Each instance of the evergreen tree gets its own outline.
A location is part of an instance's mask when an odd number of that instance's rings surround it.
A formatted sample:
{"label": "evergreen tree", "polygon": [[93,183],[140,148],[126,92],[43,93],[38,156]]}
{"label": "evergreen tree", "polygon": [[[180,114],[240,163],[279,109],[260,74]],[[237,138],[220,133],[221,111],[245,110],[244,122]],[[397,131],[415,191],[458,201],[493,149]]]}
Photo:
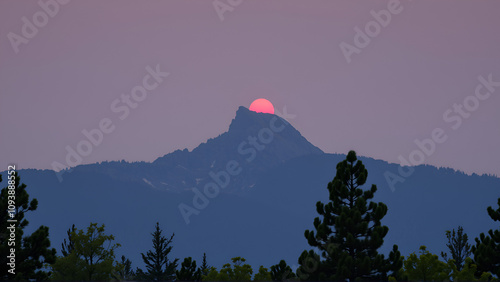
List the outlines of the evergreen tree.
{"label": "evergreen tree", "polygon": [[71,228],[67,232],[68,240],[67,242],[65,238],[61,245],[62,247],[61,251],[64,257],[66,257],[72,252],[74,248],[74,244],[72,236],[73,233],[77,230],[74,224],[73,224]]}
{"label": "evergreen tree", "polygon": [[[55,263],[56,255],[56,250],[50,247],[49,232],[49,228],[45,226],[41,226],[35,231],[31,235],[23,237],[24,233],[24,229],[29,223],[25,217],[25,213],[37,210],[38,202],[35,198],[30,201],[29,196],[26,190],[26,185],[21,183],[17,172],[12,171],[8,173],[8,186],[2,189],[0,195],[0,280],[26,280],[30,279],[39,280],[47,280],[50,274],[45,270],[47,265]],[[15,258],[8,258],[11,254],[11,249],[15,250],[14,254]],[[10,264],[12,259],[14,259],[15,263]],[[0,174],[0,182],[3,180]],[[8,220],[16,221],[10,223]],[[15,265],[15,269],[10,268]]]}
{"label": "evergreen tree", "polygon": [[301,254],[298,260],[300,265],[296,272],[297,277],[302,281],[318,281],[327,280],[327,273],[332,272],[327,268],[329,267],[326,263],[321,261],[321,257],[313,250],[309,250],[309,252],[305,251]]}
{"label": "evergreen tree", "polygon": [[[451,256],[458,271],[461,271],[465,263],[465,259],[471,255],[471,246],[468,242],[468,238],[467,234],[463,232],[463,227],[459,226],[456,233],[454,228],[452,231],[446,231],[446,236],[448,240],[447,246],[450,252]],[[441,251],[441,255],[445,261],[448,261],[448,257],[446,253],[442,252]]]}
{"label": "evergreen tree", "polygon": [[271,277],[272,281],[284,281],[295,278],[296,277],[292,270],[290,266],[289,267],[283,259],[279,263],[270,267],[271,271]]}
{"label": "evergreen tree", "polygon": [[184,260],[181,264],[181,269],[176,271],[176,276],[178,281],[201,281],[201,269],[197,269],[196,262],[194,259],[193,261],[191,257],[189,257],[184,259]]}
{"label": "evergreen tree", "polygon": [[[313,252],[304,251],[299,259],[300,266],[298,270],[302,277],[307,274],[307,279],[318,280],[377,280],[386,279],[389,271],[395,274],[402,266],[401,256],[395,244],[387,259],[376,251],[383,245],[383,239],[388,232],[388,226],[381,226],[381,219],[387,214],[387,206],[382,203],[368,202],[377,190],[376,186],[372,185],[370,190],[364,190],[359,188],[365,184],[368,173],[361,161],[357,159],[355,151],[350,151],[345,160],[337,164],[337,171],[333,181],[328,184],[329,196],[329,201],[326,205],[319,201],[316,206],[318,212],[323,218],[315,217],[314,222],[315,231],[306,230],[304,235],[312,247],[318,248],[323,259],[319,261]],[[311,269],[310,263],[317,265]]]}
{"label": "evergreen tree", "polygon": [[56,262],[52,267],[54,273],[52,277],[55,280],[73,280],[99,281],[112,279],[116,270],[120,267],[115,261],[115,249],[121,246],[114,242],[114,235],[105,235],[105,225],[98,226],[97,223],[90,223],[86,230],[76,230],[70,233],[73,243],[73,251],[69,253],[66,257],[59,257]]}
{"label": "evergreen tree", "polygon": [[172,248],[171,244],[175,234],[173,233],[169,239],[162,235],[162,229],[161,231],[158,221],[156,224],[155,230],[152,234],[153,250],[148,251],[145,256],[142,252],[141,255],[146,266],[147,272],[138,269],[137,274],[138,278],[147,280],[158,281],[174,280],[175,278],[178,259],[177,258],[172,261],[168,258],[168,254],[171,252]]}
{"label": "evergreen tree", "polygon": [[200,269],[202,273],[202,275],[207,275],[209,271],[210,267],[207,262],[206,255],[206,253],[203,254],[202,264],[200,268]]}
{"label": "evergreen tree", "polygon": [[132,268],[132,264],[130,260],[123,255],[121,257],[121,261],[114,276],[115,279],[119,281],[130,281],[135,280],[135,274]]}
{"label": "evergreen tree", "polygon": [[[474,255],[474,259],[480,272],[490,272],[495,275],[500,277],[500,227],[495,230],[489,230],[487,236],[483,233],[480,234],[479,238],[475,238],[476,244],[472,249]],[[495,211],[492,207],[487,207],[487,211],[490,217],[495,221],[500,221],[500,197],[498,200],[498,207]]]}

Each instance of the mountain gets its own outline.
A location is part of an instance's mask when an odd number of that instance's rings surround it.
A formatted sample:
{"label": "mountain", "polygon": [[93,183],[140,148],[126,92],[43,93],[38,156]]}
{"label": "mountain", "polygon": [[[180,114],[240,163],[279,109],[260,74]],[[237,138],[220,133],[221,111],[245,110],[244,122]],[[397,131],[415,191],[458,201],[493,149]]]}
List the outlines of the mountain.
{"label": "mountain", "polygon": [[225,171],[228,161],[235,161],[242,167],[242,171],[237,178],[230,182],[227,191],[239,191],[247,189],[253,185],[256,176],[274,167],[299,156],[324,154],[321,150],[310,143],[294,128],[285,120],[271,114],[253,112],[244,107],[239,107],[234,118],[231,123],[228,131],[200,145],[191,152],[185,149],[173,152],[157,159],[151,165],[151,169],[156,169],[157,174],[153,177],[155,186],[169,188],[175,191],[188,190],[193,187],[205,184],[211,180],[208,173],[213,172]]}
{"label": "mountain", "polygon": [[[252,112],[241,106],[226,132],[200,145],[192,151],[178,150],[158,158],[153,162],[106,162],[79,166],[63,174],[63,181],[59,182],[54,171],[29,169],[19,171],[22,181],[28,185],[28,193],[39,200],[39,209],[27,216],[30,222],[28,234],[41,224],[49,226],[52,244],[59,250],[67,230],[74,223],[79,228],[87,227],[90,221],[106,224],[106,228],[122,246],[116,253],[131,258],[134,267],[144,267],[140,255],[151,248],[151,233],[157,220],[167,235],[175,232],[172,255],[181,259],[190,256],[199,261],[206,251],[209,264],[219,268],[232,257],[243,256],[257,270],[259,265],[269,266],[284,258],[290,265],[297,265],[297,258],[304,249],[310,249],[303,235],[305,229],[313,229],[313,219],[317,216],[315,202],[328,200],[327,183],[334,178],[336,164],[346,157],[341,154],[327,154],[307,141],[291,124],[275,115]],[[387,172],[398,175],[399,165],[366,157],[360,157],[368,170],[367,185],[377,184],[378,188],[374,201],[383,201],[390,208],[382,223],[390,228],[381,252],[387,253],[392,244],[398,244],[404,256],[417,250],[420,245],[426,245],[433,254],[445,250],[445,231],[462,225],[471,240],[480,233],[496,227],[487,215],[486,207],[495,205],[500,193],[500,179],[492,176],[467,175],[449,168],[438,168],[426,165],[414,167],[414,173],[391,190],[386,179]]]}

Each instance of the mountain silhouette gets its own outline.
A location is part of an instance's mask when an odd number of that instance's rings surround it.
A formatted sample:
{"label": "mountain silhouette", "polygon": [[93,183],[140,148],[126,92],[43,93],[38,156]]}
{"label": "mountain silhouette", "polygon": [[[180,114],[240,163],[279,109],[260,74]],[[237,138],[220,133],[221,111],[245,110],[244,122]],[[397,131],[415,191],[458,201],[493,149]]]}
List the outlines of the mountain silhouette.
{"label": "mountain silhouette", "polygon": [[302,156],[323,154],[323,151],[310,143],[292,126],[285,120],[275,115],[253,112],[244,107],[239,107],[234,118],[231,123],[228,131],[201,144],[190,152],[186,149],[178,150],[157,159],[152,164],[155,169],[159,169],[158,174],[154,178],[154,182],[159,188],[164,186],[175,191],[185,190],[197,186],[202,185],[211,180],[208,176],[210,171],[215,172],[225,170],[228,162],[234,160],[242,167],[242,171],[237,178],[229,183],[229,187],[225,191],[235,191],[244,190],[255,184],[253,180],[258,175],[282,163],[294,158]]}
{"label": "mountain silhouette", "polygon": [[[20,169],[19,174],[31,197],[39,199],[38,210],[26,215],[30,223],[26,231],[27,235],[41,225],[49,226],[52,246],[59,250],[67,231],[73,223],[80,229],[88,226],[90,222],[104,223],[108,232],[123,246],[116,251],[119,256],[123,254],[132,260],[134,267],[144,267],[140,254],[151,248],[151,233],[157,220],[166,234],[175,233],[172,256],[182,258],[190,256],[199,261],[206,251],[209,264],[219,268],[233,257],[242,256],[257,270],[260,265],[268,267],[284,259],[291,265],[296,267],[298,257],[303,250],[310,249],[304,237],[304,229],[313,229],[317,201],[328,202],[327,184],[334,178],[336,164],[344,159],[346,155],[325,153],[310,143],[287,121],[275,115],[253,112],[241,106],[226,132],[201,144],[193,150],[178,150],[160,157],[152,162],[137,162],[113,161],[78,166],[64,174],[64,180],[60,183],[53,170]],[[387,254],[392,244],[398,244],[403,256],[419,250],[419,245],[426,245],[432,253],[446,251],[445,231],[462,225],[472,241],[479,233],[495,227],[486,212],[487,206],[493,206],[500,195],[500,179],[492,176],[468,175],[452,169],[423,165],[414,167],[414,173],[391,190],[386,179],[387,172],[398,174],[399,165],[360,156],[368,171],[367,187],[374,183],[379,188],[373,201],[383,201],[388,207],[388,214],[381,222],[390,228],[381,252]],[[224,188],[212,176],[219,176],[226,173],[229,177]],[[197,211],[186,218],[181,209],[186,206]],[[218,193],[206,194],[205,187],[213,188],[217,184]],[[228,171],[228,164],[236,164],[238,169],[233,166],[232,175]]]}

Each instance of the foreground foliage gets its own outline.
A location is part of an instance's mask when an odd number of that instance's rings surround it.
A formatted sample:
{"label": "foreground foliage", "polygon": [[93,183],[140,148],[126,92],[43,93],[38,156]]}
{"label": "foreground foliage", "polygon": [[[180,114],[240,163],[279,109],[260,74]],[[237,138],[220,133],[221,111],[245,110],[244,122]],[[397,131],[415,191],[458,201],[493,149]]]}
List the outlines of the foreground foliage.
{"label": "foreground foliage", "polygon": [[374,184],[367,191],[360,188],[365,184],[368,174],[362,161],[358,160],[354,151],[350,151],[345,160],[338,164],[336,175],[332,182],[328,183],[329,199],[328,203],[317,202],[316,208],[318,213],[323,218],[315,217],[314,222],[315,231],[306,230],[304,234],[310,246],[320,249],[322,259],[312,251],[304,251],[299,259],[300,266],[296,274],[303,280],[332,280],[336,281],[348,279],[352,281],[360,279],[369,280],[386,280],[389,272],[395,275],[402,266],[402,258],[395,244],[387,259],[377,251],[382,245],[389,228],[381,224],[381,220],[386,214],[388,210],[386,204],[369,201],[374,197],[377,188]]}
{"label": "foreground foliage", "polygon": [[54,272],[52,276],[53,280],[68,280],[72,281],[77,280],[96,281],[109,280],[114,278],[114,273],[121,270],[123,266],[115,261],[115,250],[121,245],[113,242],[115,240],[114,236],[105,234],[105,228],[104,224],[100,226],[96,223],[92,223],[84,230],[75,229],[69,233],[69,243],[72,247],[65,252],[66,256],[59,257],[56,262],[52,267]]}
{"label": "foreground foliage", "polygon": [[[479,237],[475,239],[476,243],[472,250],[474,253],[474,258],[479,270],[485,272],[490,272],[494,274],[498,277],[500,277],[500,226],[495,230],[489,230],[487,234],[481,233]],[[499,207],[495,210],[491,207],[486,208],[489,216],[490,216],[492,220],[500,222],[500,197],[497,202]]]}
{"label": "foreground foliage", "polygon": [[136,272],[137,278],[139,280],[166,281],[174,280],[176,276],[176,270],[178,262],[178,258],[171,260],[168,256],[172,249],[171,245],[175,234],[173,233],[169,239],[162,235],[162,231],[157,221],[155,228],[155,232],[151,233],[152,237],[153,249],[148,251],[147,254],[141,253],[142,258],[146,266],[146,272],[139,268]]}
{"label": "foreground foliage", "polygon": [[215,267],[211,267],[207,275],[202,277],[203,281],[250,281],[253,273],[252,267],[248,264],[243,264],[247,261],[243,258],[239,257],[235,257],[231,259],[232,265],[229,263],[223,265],[221,270],[219,272]]}
{"label": "foreground foliage", "polygon": [[[28,224],[24,214],[37,210],[37,199],[30,200],[24,184],[20,184],[20,179],[16,172],[8,177],[16,196],[16,202],[12,201],[12,192],[7,187],[1,190],[0,197],[1,236],[0,241],[2,280],[45,280],[49,278],[56,280],[87,281],[133,280],[162,281],[284,281],[311,280],[444,281],[497,281],[500,273],[500,227],[479,235],[473,247],[468,242],[468,237],[461,226],[446,233],[448,253],[441,253],[444,262],[436,255],[429,252],[425,246],[421,246],[418,253],[412,253],[404,260],[395,244],[387,259],[378,251],[389,229],[380,222],[387,212],[386,204],[370,202],[377,190],[375,184],[365,191],[361,188],[367,180],[367,171],[361,161],[357,159],[355,152],[351,150],[344,161],[338,164],[335,178],[328,184],[329,200],[326,204],[318,201],[316,208],[320,216],[314,219],[314,231],[306,230],[304,234],[309,244],[316,249],[303,252],[299,258],[299,267],[296,272],[282,260],[277,264],[267,268],[261,265],[256,274],[243,257],[234,257],[219,270],[208,265],[205,252],[200,266],[190,257],[185,258],[178,269],[178,259],[170,257],[174,233],[168,238],[163,236],[158,221],[152,234],[153,248],[141,256],[147,268],[132,271],[132,262],[123,256],[120,262],[115,261],[115,250],[121,245],[114,243],[115,237],[105,233],[105,226],[92,223],[85,229],[79,230],[73,225],[67,232],[67,237],[62,244],[61,256],[56,258],[56,250],[50,247],[48,236],[48,227],[41,226],[29,236],[23,236],[23,230]],[[8,274],[9,243],[16,245],[16,268],[14,274]],[[495,221],[500,221],[500,197],[497,210],[487,207],[488,215]],[[4,231],[8,230],[8,220],[15,217],[17,224],[13,229],[14,237]]]}
{"label": "foreground foliage", "polygon": [[[0,275],[0,280],[26,280],[30,279],[43,280],[47,280],[50,275],[46,268],[48,265],[54,263],[56,258],[56,250],[50,247],[49,232],[49,228],[42,225],[30,235],[24,237],[24,230],[29,223],[25,216],[28,212],[36,211],[38,204],[37,198],[30,201],[29,195],[26,190],[26,184],[22,184],[17,172],[12,171],[8,176],[8,183],[14,189],[3,188],[0,193]],[[14,254],[14,263],[10,265],[11,258]],[[16,212],[9,212],[9,205],[11,206],[11,210]],[[14,253],[10,252],[12,248],[16,251]],[[8,222],[8,220],[14,220],[17,222]],[[0,182],[3,180],[0,174]],[[16,269],[11,268],[14,264]]]}

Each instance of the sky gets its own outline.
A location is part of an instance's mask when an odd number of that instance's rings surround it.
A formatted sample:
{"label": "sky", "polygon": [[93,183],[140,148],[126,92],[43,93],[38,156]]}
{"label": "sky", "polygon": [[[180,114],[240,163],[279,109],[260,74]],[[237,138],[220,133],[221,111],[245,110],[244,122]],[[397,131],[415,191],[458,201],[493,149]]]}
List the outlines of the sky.
{"label": "sky", "polygon": [[[290,122],[312,143],[328,153],[346,153],[353,148],[361,155],[398,163],[403,159],[475,173],[500,174],[500,54],[499,17],[500,1],[396,1],[303,1],[227,0],[205,1],[91,1],[43,0],[39,1],[0,1],[0,171],[6,170],[9,163],[21,168],[53,169],[55,164],[70,165],[65,156],[81,143],[81,164],[109,160],[150,161],[178,149],[191,148],[226,131],[239,106],[249,107],[256,98],[265,98],[272,102],[277,110],[295,115]],[[103,135],[96,134],[92,145],[82,131],[95,132],[98,128]],[[133,92],[138,101],[124,100]]]}

